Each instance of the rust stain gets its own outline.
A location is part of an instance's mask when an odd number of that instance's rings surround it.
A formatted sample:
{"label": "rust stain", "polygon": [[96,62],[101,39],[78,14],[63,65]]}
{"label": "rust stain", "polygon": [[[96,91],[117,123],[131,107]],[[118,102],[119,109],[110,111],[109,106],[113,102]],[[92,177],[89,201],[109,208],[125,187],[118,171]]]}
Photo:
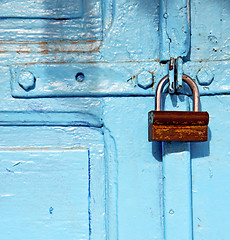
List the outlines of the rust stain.
{"label": "rust stain", "polygon": [[0,53],[8,53],[6,52],[10,53],[15,52],[19,54],[22,53],[36,53],[47,54],[55,52],[62,53],[92,53],[99,52],[100,48],[101,47],[98,47],[94,49],[86,51],[84,50],[60,50],[57,48],[54,49],[54,50],[46,48],[48,47],[43,45],[40,47],[44,50],[38,51],[21,50],[14,50],[16,51],[9,50],[11,51],[7,50],[9,51],[6,50],[0,51]]}
{"label": "rust stain", "polygon": [[169,70],[172,71],[174,67],[173,63],[175,62],[173,60],[175,59],[171,58],[170,57],[169,66]]}
{"label": "rust stain", "polygon": [[45,41],[41,41],[43,42],[39,43],[40,48],[44,50],[41,51],[41,53],[45,54],[49,52],[48,46],[46,42]]}
{"label": "rust stain", "polygon": [[10,39],[6,40],[0,40],[0,44],[8,44],[6,43],[13,44],[17,44],[26,45],[30,44],[30,45],[34,44],[45,45],[51,44],[64,43],[76,44],[85,43],[93,43],[100,42],[104,41],[100,39],[90,40],[79,40],[75,41],[71,40],[64,40],[48,41],[18,41],[14,39]]}
{"label": "rust stain", "polygon": [[[56,52],[63,53],[91,53],[98,52],[99,51],[99,47],[97,48],[96,48],[92,50],[87,51],[79,50],[65,50],[67,51],[61,50],[56,50]],[[48,51],[51,52],[53,51]]]}
{"label": "rust stain", "polygon": [[20,53],[33,53],[31,51],[27,50],[19,50]]}
{"label": "rust stain", "polygon": [[[41,51],[33,51],[19,50],[15,52],[19,53],[38,53],[47,54],[55,52],[62,53],[91,53],[98,52],[98,49],[87,51],[74,50],[70,50],[64,51],[56,49],[54,51],[52,50],[45,49]],[[5,52],[13,52],[15,51],[0,51],[0,53]]]}
{"label": "rust stain", "polygon": [[24,53],[34,53],[31,51],[25,50],[21,50],[11,51],[3,50],[5,51],[0,51],[0,53],[10,53],[15,52],[19,54]]}
{"label": "rust stain", "polygon": [[0,42],[11,42],[16,40],[14,39],[10,39],[4,40],[6,39],[0,39]]}
{"label": "rust stain", "polygon": [[25,66],[39,64],[60,64],[70,63],[72,62],[62,61],[57,62],[54,61],[50,62],[36,62],[22,63],[17,63],[12,65],[20,65]]}
{"label": "rust stain", "polygon": [[156,88],[155,87],[155,75],[154,74],[152,75],[153,79],[152,89]]}
{"label": "rust stain", "polygon": [[102,60],[104,61],[79,61],[75,62],[65,61],[49,61],[31,62],[27,63],[17,62],[12,65],[26,65],[43,64],[60,64],[64,63],[75,64],[98,64],[103,63],[101,64],[106,64],[127,63],[138,63],[153,62],[157,62],[157,60],[135,61],[131,60],[117,61],[106,61]]}
{"label": "rust stain", "polygon": [[152,71],[151,71],[147,71],[153,75],[156,73]]}
{"label": "rust stain", "polygon": [[10,150],[8,151],[14,151],[21,150],[19,151],[30,150],[73,150],[86,149],[88,148],[80,147],[23,147],[25,148],[16,147],[2,148],[1,146],[0,151]]}
{"label": "rust stain", "polygon": [[102,42],[104,41],[99,39],[99,40],[94,39],[96,40],[85,40],[71,41],[69,42],[72,44],[86,43],[93,43],[98,42]]}
{"label": "rust stain", "polygon": [[47,54],[49,53],[49,50],[47,49],[43,49],[45,50],[40,51],[40,53]]}
{"label": "rust stain", "polygon": [[149,128],[149,141],[207,141],[207,126],[187,126],[179,125],[175,126],[171,125],[150,125]]}
{"label": "rust stain", "polygon": [[173,64],[172,66],[170,63],[169,68],[170,71],[173,70]]}
{"label": "rust stain", "polygon": [[[0,53],[15,52],[19,53],[17,54],[24,53],[37,53],[46,54],[54,52],[54,51],[60,53],[82,53],[82,54],[86,53],[90,53],[99,52],[101,45],[102,40],[96,40],[98,39],[92,40],[80,40],[76,41],[68,40],[45,41],[17,41],[13,39],[8,39],[10,40],[0,40],[0,45],[8,45],[6,44],[13,45],[17,45],[21,48],[22,48],[29,45],[37,45],[43,50],[39,51],[19,50],[10,50],[0,51]],[[71,46],[77,45],[75,46],[78,47],[78,45],[85,44],[94,44],[92,43],[97,43],[100,45],[98,46],[91,46],[92,49],[88,50],[61,50],[57,45],[61,44],[63,47],[63,44],[71,44]],[[55,45],[55,49],[53,51],[53,45]]]}

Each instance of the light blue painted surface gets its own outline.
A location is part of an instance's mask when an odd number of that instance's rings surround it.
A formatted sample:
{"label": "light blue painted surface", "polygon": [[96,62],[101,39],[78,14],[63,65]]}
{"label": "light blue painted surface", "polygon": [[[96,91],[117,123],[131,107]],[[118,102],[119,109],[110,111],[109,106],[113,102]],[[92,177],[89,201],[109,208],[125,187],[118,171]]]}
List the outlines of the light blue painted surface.
{"label": "light blue painted surface", "polygon": [[[75,190],[69,191],[72,195],[67,200],[76,202],[76,220],[72,215],[64,216],[65,207],[57,213],[55,206],[48,206],[47,216],[59,214],[69,223],[65,231],[73,234],[65,239],[116,240],[153,240],[193,239],[198,240],[227,240],[230,220],[228,214],[229,190],[228,186],[229,166],[228,162],[229,148],[228,127],[229,97],[224,95],[230,92],[229,75],[229,37],[230,5],[228,0],[201,1],[125,0],[91,0],[87,1],[75,1],[79,8],[69,5],[72,1],[53,6],[51,2],[4,1],[4,7],[0,12],[0,66],[0,96],[0,147],[2,162],[16,162],[23,157],[27,163],[31,157],[39,163],[46,158],[46,168],[41,168],[39,174],[46,176],[44,183],[55,175],[51,170],[49,176],[47,168],[60,158],[60,172],[70,181],[83,182],[81,192],[84,196],[87,192],[87,203],[74,201]],[[163,148],[159,142],[149,143],[147,139],[147,112],[154,109],[154,97],[156,85],[164,75],[168,74],[168,64],[159,62],[183,56],[184,63],[179,70],[181,76],[182,70],[197,82],[197,73],[202,73],[201,69],[210,69],[213,79],[210,85],[199,85],[201,96],[201,109],[210,112],[209,139],[208,143],[179,143],[165,144]],[[37,202],[31,186],[38,184],[32,167],[28,167],[27,172],[31,173],[31,178],[17,182],[13,177],[12,185],[15,192],[28,194],[28,201],[22,207],[30,225],[43,213],[26,215],[26,206]],[[21,71],[31,71],[36,77],[35,88],[26,92],[19,86],[17,81]],[[144,89],[138,83],[137,76],[144,71],[153,75],[154,81],[153,87]],[[172,97],[168,96],[165,109],[184,109],[192,104],[180,97],[180,104]],[[86,159],[88,165],[87,185],[85,172],[72,166],[77,159]],[[12,219],[12,223],[22,215],[11,211],[8,217],[1,216],[7,212],[7,203],[0,212],[1,221]],[[15,223],[13,227],[17,230],[9,234],[29,234],[24,225]],[[57,239],[62,239],[64,231],[60,231],[60,225],[51,225]],[[77,212],[83,215],[81,229],[73,227],[77,218]],[[39,231],[33,239],[51,240],[54,235],[43,237]],[[84,73],[86,79],[82,82],[77,82],[75,77],[78,72]],[[66,199],[61,197],[57,204],[65,203]],[[35,149],[41,149],[37,156],[33,155]],[[13,173],[4,171],[5,175],[14,177]],[[1,239],[13,239],[8,235],[3,235]],[[187,94],[191,93],[183,84],[183,89]],[[167,9],[167,19],[161,16]],[[53,197],[47,194],[43,201]],[[51,154],[49,149],[54,149],[55,155]],[[42,222],[39,226],[44,227],[46,222]],[[23,181],[22,187],[17,186]],[[31,3],[35,7],[31,10]],[[42,188],[47,189],[45,183]],[[174,214],[169,213],[172,208]],[[67,187],[64,192],[68,193]]]}
{"label": "light blue painted surface", "polygon": [[26,5],[25,2],[21,0],[4,0],[2,3],[1,17],[9,17],[32,18],[30,19],[37,18],[58,19],[63,18],[67,18],[69,19],[74,18],[78,18],[82,17],[83,9],[83,2],[84,1],[80,0],[58,1],[54,2],[50,0],[42,1],[28,1]]}
{"label": "light blue painted surface", "polygon": [[[104,108],[103,118],[105,127],[111,130],[110,134],[113,135],[116,152],[115,158],[118,166],[117,175],[117,182],[118,192],[116,198],[118,223],[118,228],[117,239],[153,239],[155,240],[162,239],[163,234],[162,225],[162,170],[162,166],[160,148],[160,143],[149,143],[147,139],[148,120],[145,113],[152,109],[153,98],[107,98],[104,102]],[[109,167],[108,171],[112,174]]]}
{"label": "light blue painted surface", "polygon": [[190,0],[176,0],[172,1],[166,0],[160,0],[160,12],[159,10],[160,22],[160,61],[167,61],[171,58],[177,59],[178,57],[187,58],[190,51]]}
{"label": "light blue painted surface", "polygon": [[64,149],[60,150],[47,150],[38,148],[31,150],[17,150],[13,151],[5,150],[1,150],[0,171],[1,180],[0,181],[1,216],[0,225],[0,238],[8,240],[15,239],[48,239],[52,240],[61,239],[88,239],[89,220],[88,209],[88,191],[89,181],[88,170],[89,162],[88,151],[79,149],[73,150]]}
{"label": "light blue painted surface", "polygon": [[230,160],[229,136],[228,132],[229,126],[229,120],[230,100],[229,96],[216,96],[212,98],[204,97],[202,98],[203,102],[202,106],[209,111],[210,115],[209,136],[209,141],[200,145],[193,143],[191,147],[193,179],[193,185],[194,233],[195,239],[219,239],[221,240],[228,239],[228,230],[230,221],[229,214],[229,201],[230,197],[229,184],[229,158]]}
{"label": "light blue painted surface", "polygon": [[[162,145],[163,164],[162,168],[163,174],[163,202],[164,224],[164,239],[167,240],[181,239],[185,240],[189,240],[193,239],[193,230],[192,201],[192,191],[191,162],[190,143],[184,142],[164,142]],[[174,95],[170,98],[168,94],[165,98],[164,108],[165,110],[184,111],[188,111],[193,108],[189,104],[189,100],[187,96],[178,96]]]}
{"label": "light blue painted surface", "polygon": [[164,235],[165,239],[181,239],[188,240],[193,239],[192,209],[192,200],[191,177],[191,168],[190,147],[190,143],[183,143],[185,142],[178,143],[172,142],[170,143],[165,143],[163,146],[163,164],[164,206]]}
{"label": "light blue painted surface", "polygon": [[183,74],[183,59],[180,57],[178,57],[176,61],[177,77],[176,86],[177,92],[181,92],[181,91],[183,88],[183,78],[182,80]]}
{"label": "light blue painted surface", "polygon": [[[68,239],[103,239],[105,235],[105,206],[104,202],[105,194],[105,159],[107,158],[104,154],[103,134],[98,128],[78,127],[54,127],[19,126],[15,127],[1,127],[0,148],[2,158],[1,162],[3,167],[1,175],[6,183],[2,189],[7,193],[8,189],[10,194],[15,194],[15,196],[9,204],[17,205],[17,201],[24,205],[18,210],[18,208],[7,217],[8,221],[10,219],[15,222],[11,229],[14,227],[17,232],[25,235],[25,239],[30,239],[29,236],[34,233],[33,237],[39,239],[41,235],[38,232],[27,234],[29,228],[34,229],[34,224],[38,224],[43,232],[43,239],[51,239],[45,233],[50,234],[45,226],[50,225],[56,239],[64,237]],[[56,202],[57,207],[49,206],[47,210],[48,220],[45,217],[44,208],[51,200]],[[50,212],[50,207],[53,207],[53,214],[60,217],[53,222],[49,222]],[[23,164],[12,167],[12,165],[25,161],[26,166],[23,170]],[[65,230],[61,225],[61,215],[65,221]],[[4,216],[8,212],[5,206],[1,212]],[[21,222],[26,221],[27,225],[18,223],[21,215]],[[36,214],[28,214],[27,204],[30,210]],[[82,230],[77,230],[78,226],[82,226]],[[53,185],[53,192],[48,190]],[[40,192],[35,189],[40,187]],[[16,171],[14,175],[11,171]],[[27,202],[22,200],[27,198]],[[41,178],[40,183],[37,179]],[[17,171],[16,167],[21,169]],[[41,200],[37,201],[40,196]],[[40,210],[39,214],[35,213]],[[57,179],[60,175],[61,179]],[[3,230],[0,234],[4,234]],[[3,240],[4,235],[1,236]]]}

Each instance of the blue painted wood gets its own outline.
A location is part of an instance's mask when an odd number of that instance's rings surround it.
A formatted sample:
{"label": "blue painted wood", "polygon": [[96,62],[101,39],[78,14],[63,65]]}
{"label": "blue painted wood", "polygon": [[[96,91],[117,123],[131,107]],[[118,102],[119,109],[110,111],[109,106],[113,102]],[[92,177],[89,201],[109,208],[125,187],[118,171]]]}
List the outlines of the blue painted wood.
{"label": "blue painted wood", "polygon": [[59,1],[55,1],[55,2],[50,0],[42,1],[28,1],[26,4],[24,1],[20,0],[4,0],[2,3],[2,8],[0,17],[3,18],[29,18],[34,19],[39,18],[56,19],[67,18],[69,19],[82,17],[83,11],[83,1],[81,0]]}
{"label": "blue painted wood", "polygon": [[160,61],[169,61],[170,59],[170,40],[168,35],[167,24],[168,13],[167,10],[167,0],[162,0],[160,1],[159,16],[160,14],[159,23],[160,42],[159,44],[160,48]]}
{"label": "blue painted wood", "polygon": [[[229,59],[229,39],[228,34],[229,28],[230,14],[229,10],[230,4],[228,0],[213,1],[209,3],[208,1],[191,1],[191,18],[193,22],[191,41],[192,46],[191,55],[191,61],[201,61],[208,62],[212,60],[216,61]],[[214,69],[218,71],[218,68]],[[224,64],[221,65],[224,67]]]}
{"label": "blue painted wood", "polygon": [[[9,202],[7,200],[2,207],[1,215],[2,225],[6,230],[5,224],[11,220],[12,225],[9,224],[8,232],[13,231],[9,234],[9,238],[2,229],[0,236],[4,239],[13,239],[14,233],[27,239],[31,236],[38,239],[41,235],[46,239],[56,239],[65,237],[68,239],[104,239],[106,234],[105,225],[105,206],[104,202],[105,190],[105,167],[104,163],[107,158],[104,154],[103,136],[102,131],[96,128],[78,127],[38,127],[32,126],[22,127],[12,127],[1,127],[0,141],[2,181],[2,195],[7,194],[14,194]],[[16,205],[18,200],[21,205]],[[50,201],[54,202],[50,207]],[[12,206],[12,212],[8,207]]]}
{"label": "blue painted wood", "polygon": [[[163,177],[163,189],[164,223],[164,239],[169,240],[180,239],[189,240],[193,239],[193,227],[192,198],[192,188],[190,143],[184,142],[164,142],[162,145],[163,167],[162,165]],[[178,97],[175,95],[173,95],[170,100],[169,96],[164,96],[166,97],[164,105],[164,110],[189,111],[189,100],[187,96],[182,96]]]}
{"label": "blue painted wood", "polygon": [[164,240],[175,240],[180,238],[185,240],[189,240],[193,239],[193,228],[192,205],[191,172],[190,144],[182,142],[181,143],[170,142],[163,145],[163,173],[164,195]]}
{"label": "blue painted wood", "polygon": [[[105,99],[103,108],[104,110],[103,118],[105,127],[110,130],[116,150],[115,159],[118,169],[116,172],[112,171],[114,166],[111,162],[107,173],[114,179],[115,175],[118,179],[112,183],[117,186],[118,194],[115,196],[108,195],[110,201],[115,200],[117,208],[117,229],[110,226],[112,239],[152,239],[156,240],[163,239],[162,218],[162,213],[163,209],[162,202],[162,167],[160,147],[160,143],[149,143],[147,137],[148,119],[145,113],[153,108],[153,98],[109,98]],[[115,231],[117,231],[116,235],[113,235]],[[116,199],[110,199],[114,196]]]}
{"label": "blue painted wood", "polygon": [[194,239],[228,239],[229,217],[229,207],[228,203],[230,198],[229,185],[229,139],[228,128],[229,130],[229,120],[230,100],[229,96],[217,96],[213,97],[202,97],[202,107],[210,112],[209,139],[207,143],[195,143],[191,144],[192,165],[193,177],[193,193],[194,227]]}
{"label": "blue painted wood", "polygon": [[188,0],[176,0],[174,1],[167,1],[167,33],[168,37],[170,40],[170,57],[176,58],[181,57],[185,59],[189,59],[190,45],[191,30],[190,27],[191,22],[190,21],[190,1]]}
{"label": "blue painted wood", "polygon": [[190,0],[178,0],[174,1],[160,0],[160,9],[159,13],[160,17],[160,25],[159,23],[160,29],[160,62],[168,61],[172,58],[177,59],[178,57],[187,58],[189,54],[190,50],[190,33],[191,35],[190,28]]}
{"label": "blue painted wood", "polygon": [[0,171],[1,180],[0,181],[1,216],[0,225],[0,235],[2,239],[10,240],[13,239],[36,239],[40,238],[53,240],[60,239],[88,239],[89,226],[88,203],[89,202],[88,193],[89,180],[88,169],[89,164],[88,150],[78,149],[73,150],[69,149],[52,149],[48,150],[40,148],[35,149],[7,151],[1,150]]}
{"label": "blue painted wood", "polygon": [[[71,175],[76,181],[79,176],[73,174],[83,169],[74,168],[73,164],[80,156],[90,163],[86,187],[82,188],[83,196],[87,191],[87,208],[84,201],[73,208],[83,215],[81,229],[68,227],[65,231],[76,235],[81,232],[84,239],[98,240],[155,239],[184,239],[205,240],[228,239],[228,203],[230,198],[228,188],[229,156],[228,127],[229,97],[222,94],[229,94],[230,89],[229,78],[229,0],[204,1],[194,0],[189,3],[183,0],[178,1],[138,0],[127,1],[123,0],[91,0],[82,2],[82,8],[69,7],[71,2],[62,2],[65,6],[60,8],[52,7],[53,2],[3,1],[4,6],[0,10],[0,64],[1,68],[0,75],[0,149],[2,158],[0,165],[5,161],[18,163],[17,159],[26,158],[28,163],[32,157],[39,163],[45,158],[48,167],[58,160],[67,168],[61,174],[71,181]],[[168,66],[160,61],[183,56],[187,62],[182,65],[184,73],[190,75],[199,85],[200,94],[206,96],[201,98],[201,108],[211,113],[209,132],[210,140],[206,143],[181,144],[177,143],[165,144],[163,151],[166,155],[162,155],[161,143],[147,143],[147,112],[154,108],[154,97],[156,85],[164,75],[168,74]],[[36,86],[33,90],[26,92],[19,86],[17,81],[21,71],[32,71],[36,78]],[[39,183],[27,180],[14,191],[27,190],[30,197],[26,204],[37,203],[31,186]],[[138,76],[143,72],[148,73],[154,80],[153,86],[145,89],[138,82]],[[75,77],[78,72],[82,72],[86,75],[84,82],[77,82]],[[174,99],[168,98],[165,105],[179,109]],[[39,212],[35,215],[27,215],[28,222],[32,223],[43,213]],[[191,192],[190,155],[192,159],[192,190],[193,204],[191,208]],[[56,208],[50,205],[46,214],[54,216]],[[21,230],[20,234],[27,234],[23,225],[15,224],[14,227]],[[39,174],[52,178],[52,171],[49,176],[42,167]],[[15,212],[0,220],[14,219]],[[70,214],[65,218],[74,224],[74,217]],[[9,176],[14,176],[10,169],[2,171]],[[55,229],[56,235],[60,226],[52,225],[50,229]],[[5,232],[1,231],[1,239],[7,239]],[[163,19],[162,14],[166,9],[169,15]],[[65,202],[65,198],[57,199],[59,204]],[[35,239],[46,239],[37,233]],[[9,209],[3,206],[0,215]],[[88,215],[86,231],[84,217]],[[38,6],[29,11],[30,4]],[[191,94],[187,87],[183,85],[185,92]],[[61,232],[56,239],[61,238],[65,232]],[[19,164],[12,168],[20,168],[24,165]],[[84,175],[80,180],[86,185]],[[32,179],[36,179],[36,174],[31,173]],[[191,20],[187,19],[191,9]],[[209,83],[201,83],[207,78]],[[69,236],[67,240],[78,238]],[[11,181],[17,185],[22,182]],[[66,5],[68,11],[62,11]],[[23,204],[22,209],[29,210]],[[38,150],[36,157],[32,154]],[[32,166],[27,172],[33,171]],[[162,41],[163,34],[166,41]],[[169,213],[172,208],[174,214]]]}
{"label": "blue painted wood", "polygon": [[[82,0],[60,1],[52,1],[48,0],[37,1],[5,0],[2,5],[2,9],[0,13],[0,25],[2,30],[0,34],[2,40],[9,44],[13,43],[15,41],[19,41],[22,46],[26,44],[31,44],[32,42],[39,43],[39,45],[46,45],[47,41],[54,42],[58,40],[62,43],[69,40],[76,41],[91,41],[102,40],[103,27],[102,10],[102,5],[100,0],[96,0],[86,1]],[[108,0],[106,4],[110,4],[111,0]],[[43,48],[44,54],[47,48]],[[21,50],[16,47],[17,51]],[[112,14],[108,11],[108,15]]]}

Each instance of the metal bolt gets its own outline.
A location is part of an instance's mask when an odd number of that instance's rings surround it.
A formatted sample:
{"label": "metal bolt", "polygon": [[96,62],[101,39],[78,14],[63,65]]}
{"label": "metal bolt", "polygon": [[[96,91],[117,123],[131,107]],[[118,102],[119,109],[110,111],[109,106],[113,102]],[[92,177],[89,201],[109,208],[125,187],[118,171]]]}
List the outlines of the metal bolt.
{"label": "metal bolt", "polygon": [[82,72],[78,72],[75,77],[75,79],[79,82],[83,82],[85,78],[84,74]]}
{"label": "metal bolt", "polygon": [[142,88],[145,89],[146,89],[152,86],[153,84],[153,75],[149,72],[145,70],[143,71],[137,75],[137,85]]}
{"label": "metal bolt", "polygon": [[33,73],[29,71],[23,71],[21,72],[20,73],[18,79],[18,83],[22,89],[23,88],[25,91],[29,91],[35,88],[35,85],[36,79]]}
{"label": "metal bolt", "polygon": [[214,78],[214,76],[212,72],[209,68],[203,68],[201,69],[197,72],[197,73],[196,77],[198,81],[199,85],[206,86],[210,85],[212,82]]}

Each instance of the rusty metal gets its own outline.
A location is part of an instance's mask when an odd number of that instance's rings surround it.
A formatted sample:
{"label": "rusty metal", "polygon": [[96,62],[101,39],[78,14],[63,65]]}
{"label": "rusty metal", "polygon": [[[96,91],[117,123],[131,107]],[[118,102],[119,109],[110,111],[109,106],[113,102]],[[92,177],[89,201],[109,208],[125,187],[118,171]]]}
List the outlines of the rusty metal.
{"label": "rusty metal", "polygon": [[190,87],[192,91],[193,95],[193,112],[185,111],[161,111],[161,92],[164,85],[169,79],[167,74],[159,83],[156,92],[156,110],[149,112],[149,129],[148,140],[151,141],[207,141],[208,130],[209,114],[206,112],[199,112],[199,92],[197,86],[189,76],[183,74],[183,79]]}
{"label": "rusty metal", "polygon": [[209,116],[207,112],[198,112],[162,111],[151,111],[149,114],[149,141],[203,141],[207,141],[207,127],[209,120]]}

